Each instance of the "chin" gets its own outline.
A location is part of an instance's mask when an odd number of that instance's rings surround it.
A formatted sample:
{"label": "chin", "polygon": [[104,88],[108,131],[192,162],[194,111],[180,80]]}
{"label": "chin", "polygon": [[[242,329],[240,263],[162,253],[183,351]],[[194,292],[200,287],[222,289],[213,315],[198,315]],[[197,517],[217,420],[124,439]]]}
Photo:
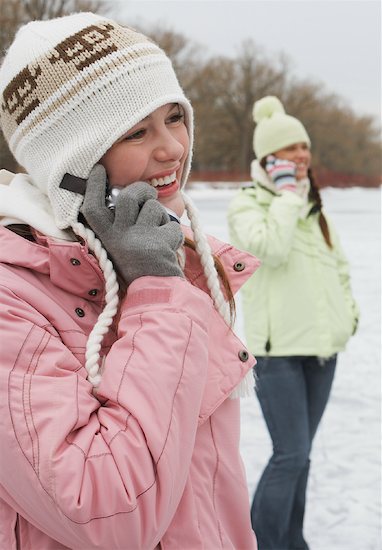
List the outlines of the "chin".
{"label": "chin", "polygon": [[306,171],[302,172],[300,172],[296,174],[296,179],[299,180],[303,179],[308,177],[308,172]]}
{"label": "chin", "polygon": [[164,207],[169,209],[173,211],[178,217],[182,217],[183,214],[185,210],[185,205],[182,197],[179,192],[176,197],[171,197],[171,199],[169,200],[160,200],[161,203]]}
{"label": "chin", "polygon": [[182,205],[178,205],[180,204],[174,206],[168,205],[166,205],[166,207],[173,211],[180,219],[182,217],[185,211],[185,207],[184,202]]}

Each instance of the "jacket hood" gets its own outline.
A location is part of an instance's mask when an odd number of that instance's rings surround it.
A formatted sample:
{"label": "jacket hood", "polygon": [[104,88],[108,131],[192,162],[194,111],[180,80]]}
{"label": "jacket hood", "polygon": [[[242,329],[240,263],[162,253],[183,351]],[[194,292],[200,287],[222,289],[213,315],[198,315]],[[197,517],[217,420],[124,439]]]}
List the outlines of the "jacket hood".
{"label": "jacket hood", "polygon": [[72,232],[60,230],[57,226],[54,219],[52,207],[48,197],[34,183],[31,177],[27,174],[14,174],[6,170],[0,170],[0,225],[6,226],[12,224],[27,224],[42,233],[59,239],[68,240],[76,240]]}
{"label": "jacket hood", "polygon": [[263,169],[258,160],[254,159],[251,164],[251,176],[252,180],[259,183],[273,193],[277,194],[276,186],[272,181],[264,169]]}

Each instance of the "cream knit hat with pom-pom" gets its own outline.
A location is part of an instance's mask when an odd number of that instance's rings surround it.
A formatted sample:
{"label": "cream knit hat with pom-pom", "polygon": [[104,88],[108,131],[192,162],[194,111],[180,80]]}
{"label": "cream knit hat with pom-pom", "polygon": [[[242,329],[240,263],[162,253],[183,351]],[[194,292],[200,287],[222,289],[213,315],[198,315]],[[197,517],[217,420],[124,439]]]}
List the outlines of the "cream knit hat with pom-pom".
{"label": "cream knit hat with pom-pom", "polygon": [[253,118],[257,125],[254,132],[253,144],[255,155],[259,161],[268,155],[290,145],[302,142],[307,143],[310,148],[310,139],[306,130],[300,121],[294,117],[287,115],[281,102],[276,96],[267,96],[254,103],[253,112]]}

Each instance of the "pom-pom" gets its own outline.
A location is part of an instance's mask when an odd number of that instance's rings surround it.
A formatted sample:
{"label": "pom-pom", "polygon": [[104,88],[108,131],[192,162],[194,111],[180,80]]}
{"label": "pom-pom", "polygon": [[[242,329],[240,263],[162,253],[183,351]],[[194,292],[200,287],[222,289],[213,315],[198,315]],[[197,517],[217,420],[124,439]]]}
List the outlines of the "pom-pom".
{"label": "pom-pom", "polygon": [[275,96],[267,96],[255,102],[253,108],[253,118],[256,123],[258,123],[263,119],[271,117],[273,114],[278,113],[282,114],[285,113],[284,107],[279,99]]}

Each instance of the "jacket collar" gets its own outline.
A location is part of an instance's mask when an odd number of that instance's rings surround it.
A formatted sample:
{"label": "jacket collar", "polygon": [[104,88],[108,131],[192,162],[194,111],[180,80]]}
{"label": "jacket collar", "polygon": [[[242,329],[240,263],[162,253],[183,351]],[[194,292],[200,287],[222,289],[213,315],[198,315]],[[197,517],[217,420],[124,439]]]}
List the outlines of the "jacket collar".
{"label": "jacket collar", "polygon": [[[27,269],[48,277],[54,285],[82,298],[96,302],[102,301],[104,296],[104,280],[102,271],[93,255],[89,253],[86,245],[79,242],[64,241],[45,236],[34,231],[36,242],[32,242],[3,227],[0,227],[0,261],[15,268],[19,267]],[[97,293],[93,296],[88,292],[97,288]]]}
{"label": "jacket collar", "polygon": [[253,160],[251,164],[251,176],[252,180],[258,183],[263,188],[267,189],[271,194],[276,195],[278,194],[275,185],[264,169],[263,169],[258,160]]}
{"label": "jacket collar", "polygon": [[62,230],[57,227],[50,202],[47,196],[32,179],[30,175],[22,173],[14,174],[6,170],[0,170],[0,225],[5,226],[13,223],[26,224],[36,229],[42,233],[48,235],[68,241],[77,240],[70,230]]}

